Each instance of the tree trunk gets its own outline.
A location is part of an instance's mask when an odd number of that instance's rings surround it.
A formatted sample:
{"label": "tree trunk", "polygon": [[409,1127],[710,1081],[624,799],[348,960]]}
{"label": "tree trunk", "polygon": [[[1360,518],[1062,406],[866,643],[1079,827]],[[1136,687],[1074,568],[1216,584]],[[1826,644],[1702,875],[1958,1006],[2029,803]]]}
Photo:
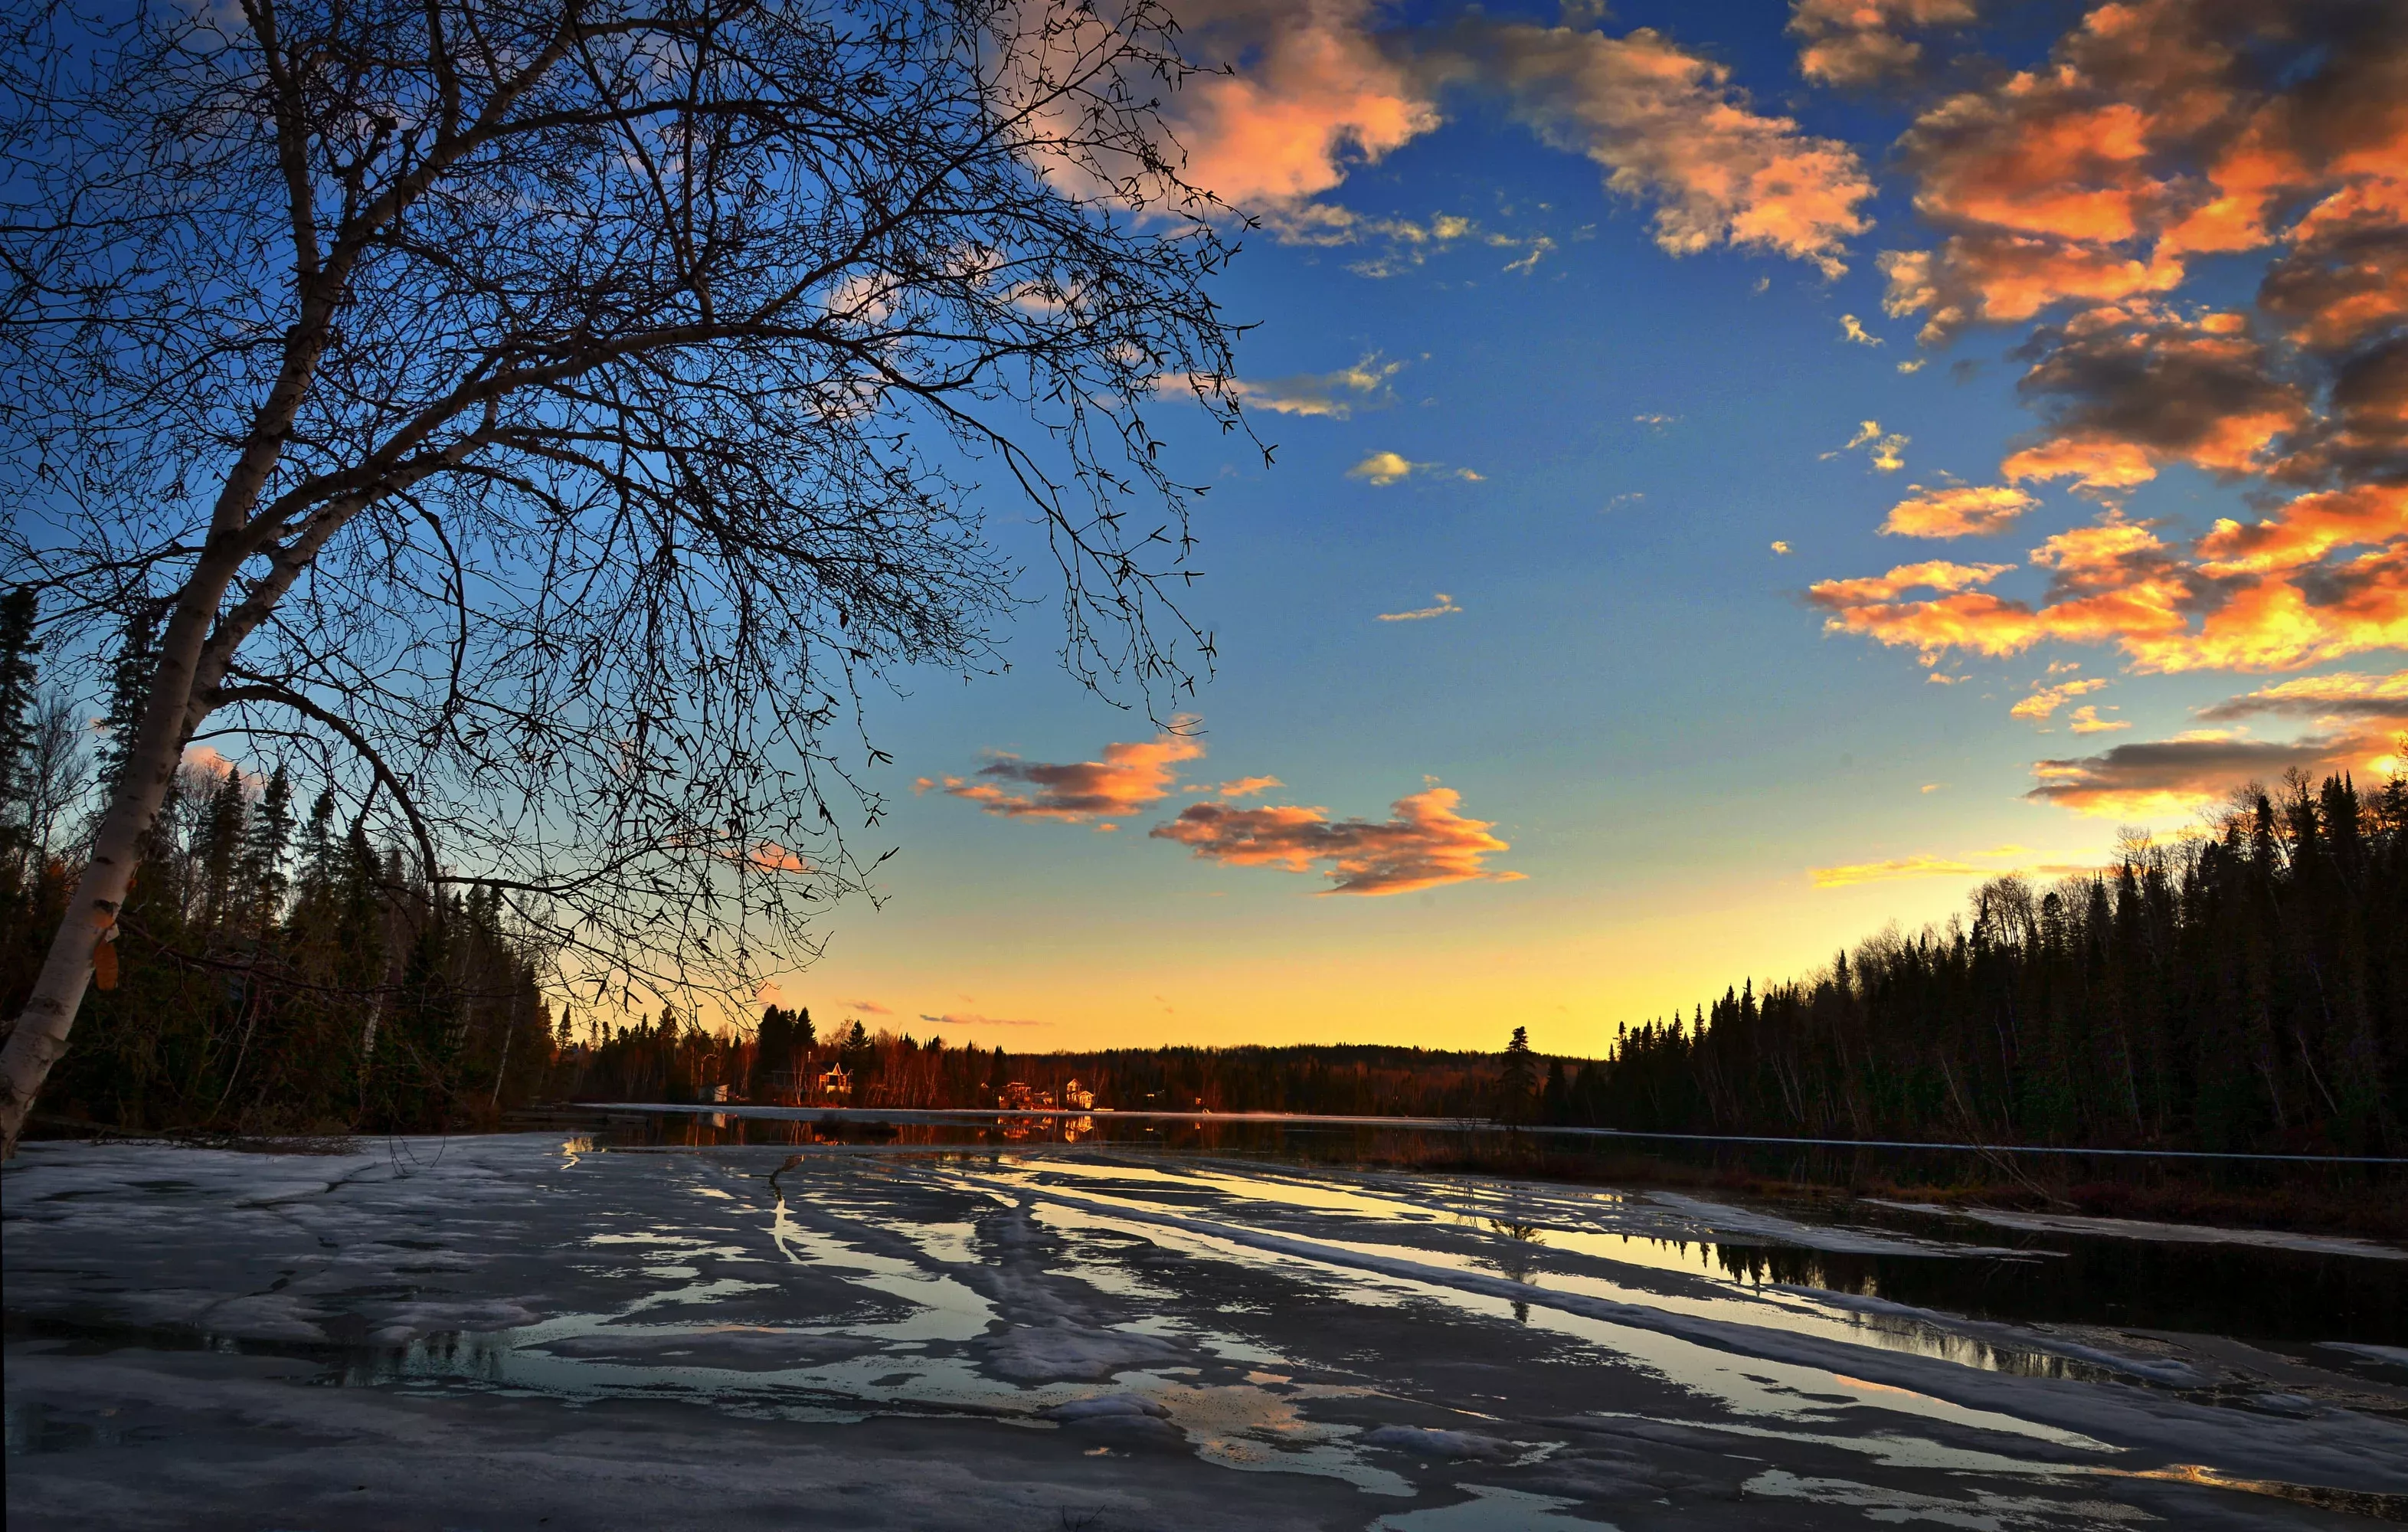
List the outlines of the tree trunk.
{"label": "tree trunk", "polygon": [[239,558],[222,553],[206,554],[178,601],[161,649],[150,692],[134,745],[94,839],[93,849],[34,987],[0,1054],[0,1159],[13,1158],[24,1124],[50,1070],[62,1056],[93,972],[94,947],[118,918],[147,837],[180,761],[182,747],[192,728],[193,683],[213,618]]}

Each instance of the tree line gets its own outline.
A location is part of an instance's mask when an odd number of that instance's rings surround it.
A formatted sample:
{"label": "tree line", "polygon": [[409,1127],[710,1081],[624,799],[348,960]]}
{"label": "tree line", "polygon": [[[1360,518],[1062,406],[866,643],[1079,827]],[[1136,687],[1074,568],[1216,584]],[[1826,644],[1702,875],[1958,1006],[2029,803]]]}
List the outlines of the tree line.
{"label": "tree line", "polygon": [[1550,1075],[1546,1116],[1628,1129],[2199,1150],[2401,1154],[2408,1114],[2408,780],[2397,776],[2363,794],[2347,775],[2315,780],[2294,771],[2280,786],[2238,788],[2202,833],[2162,843],[2128,830],[2115,866],[2040,891],[2020,876],[1990,880],[1973,892],[1967,915],[1910,938],[1891,927],[1810,977],[1756,990],[1750,981],[1691,1011],[1621,1028],[1609,1060]]}

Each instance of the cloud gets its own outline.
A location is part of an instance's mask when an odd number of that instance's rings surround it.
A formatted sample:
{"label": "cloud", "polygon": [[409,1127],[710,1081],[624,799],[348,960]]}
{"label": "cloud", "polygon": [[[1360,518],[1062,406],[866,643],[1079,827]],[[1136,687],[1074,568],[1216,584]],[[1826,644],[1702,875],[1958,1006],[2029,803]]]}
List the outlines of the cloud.
{"label": "cloud", "polygon": [[923,777],[914,783],[916,792],[939,785],[947,794],[977,804],[983,811],[1004,817],[1047,819],[1074,823],[1110,819],[1141,810],[1168,797],[1177,780],[1177,765],[1204,756],[1205,745],[1182,730],[1196,721],[1181,719],[1151,741],[1108,744],[1102,760],[1065,764],[1031,763],[1010,754],[998,754],[971,778],[945,777],[940,783]]}
{"label": "cloud", "polygon": [[2408,723],[2408,669],[2385,676],[2343,672],[2277,683],[2229,699],[2200,710],[2199,717],[2207,722],[2232,722],[2266,713],[2329,719],[2358,718],[2394,720]]}
{"label": "cloud", "polygon": [[1994,534],[2008,529],[2018,517],[2040,502],[2027,491],[2008,486],[1957,486],[1928,490],[1918,484],[1909,486],[1909,497],[1895,505],[1878,530],[1882,535],[1941,538]]}
{"label": "cloud", "polygon": [[2301,495],[2282,508],[2280,513],[2247,524],[2220,518],[2198,545],[2202,571],[2216,575],[2266,572],[2312,564],[2336,549],[2359,544],[2384,543],[2408,534],[2408,482],[2366,484]]}
{"label": "cloud", "polygon": [[[2301,336],[2349,334],[2357,320],[2321,321],[2358,304],[2377,312],[2401,300],[2378,296],[2386,263],[2366,236],[2398,222],[2403,124],[2402,14],[2398,7],[2297,6],[2272,0],[2121,0],[2095,7],[2057,42],[2045,62],[1942,98],[1924,111],[1899,144],[1899,160],[1914,179],[1917,211],[1948,234],[1934,250],[1884,252],[1891,313],[1928,312],[1927,340],[1939,341],[1975,322],[2020,322],[2060,301],[2116,303],[2179,285],[2189,257],[2290,244],[2275,302],[2295,301]],[[2286,232],[2277,216],[2303,208],[2307,211]]]}
{"label": "cloud", "polygon": [[1912,359],[1902,360],[1896,365],[1896,370],[1901,374],[1912,374],[1921,371],[1928,364],[1928,358],[1917,357]]}
{"label": "cloud", "polygon": [[[1915,649],[1927,663],[1957,650],[1996,657],[2016,654],[2042,641],[2115,645],[2138,671],[2169,672],[2200,669],[2286,670],[2408,643],[2408,544],[2398,540],[2354,558],[2258,574],[2198,559],[2200,549],[2168,545],[2150,527],[2110,513],[2095,523],[2054,536],[2031,551],[2032,564],[2053,575],[2045,601],[2037,604],[1970,589],[2012,566],[1906,565],[1882,577],[1824,581],[1809,589],[1809,599],[1829,611],[1826,631],[1854,633],[1890,646]],[[1922,600],[1899,598],[1916,585],[1943,593]],[[1979,581],[1948,572],[1970,569],[1988,572]],[[2230,551],[2233,538],[2212,546]]]}
{"label": "cloud", "polygon": [[1211,803],[1190,805],[1174,820],[1151,830],[1151,837],[1187,845],[1197,858],[1234,866],[1272,866],[1299,874],[1319,868],[1331,883],[1324,894],[1392,895],[1469,881],[1516,881],[1523,874],[1487,871],[1484,860],[1511,848],[1491,833],[1492,824],[1458,814],[1459,794],[1450,788],[1433,787],[1396,801],[1388,821],[1331,820],[1326,809],[1281,806],[1244,809]]}
{"label": "cloud", "polygon": [[2220,312],[2188,320],[2143,303],[2095,308],[2037,333],[2020,352],[2035,362],[2018,384],[2018,394],[2041,408],[2047,422],[2042,441],[2007,458],[2000,471],[2009,481],[2072,477],[2076,488],[2096,492],[2121,490],[2154,477],[2160,463],[2180,462],[2230,477],[2272,466],[2269,451],[2278,438],[2309,423],[2309,404],[2297,384],[2275,375],[2271,358],[2242,315]]}
{"label": "cloud", "polygon": [[1292,206],[1340,185],[1353,165],[1376,161],[1439,124],[1441,117],[1427,92],[1371,32],[1376,10],[1369,0],[1202,0],[1180,8],[1182,48],[1190,59],[1234,65],[1230,73],[1198,72],[1165,96],[1164,108],[1184,159],[1184,178],[1234,205],[1248,208]]}
{"label": "cloud", "polygon": [[2128,729],[2132,726],[2128,722],[2100,719],[2097,706],[2086,705],[2075,709],[2070,716],[2070,728],[2074,735],[2086,735]]}
{"label": "cloud", "polygon": [[[1925,854],[1808,869],[1811,881],[1817,888],[1839,888],[1872,882],[1932,877],[1996,877],[2010,871],[2048,876],[2063,876],[2089,872],[2094,868],[2083,864],[2048,863],[2014,866],[2014,860],[2029,854],[2028,847],[2007,845],[1968,854],[1982,861]],[[1935,785],[1923,788],[1928,794]]]}
{"label": "cloud", "polygon": [[1903,466],[1902,450],[1913,439],[1904,434],[1885,434],[1876,421],[1868,420],[1861,422],[1856,434],[1839,448],[1819,454],[1819,460],[1828,461],[1859,448],[1867,448],[1871,464],[1876,470],[1885,472],[1896,471]]}
{"label": "cloud", "polygon": [[1899,35],[1904,31],[1939,26],[1961,26],[1975,21],[1975,8],[1970,0],[1795,0],[1787,31],[1800,41],[1799,68],[1809,80],[1834,87],[1861,87],[1914,72],[1923,52],[1922,44]]}
{"label": "cloud", "polygon": [[1541,235],[1529,240],[1525,254],[1500,268],[1503,272],[1526,275],[1533,271],[1543,257],[1557,248],[1554,239]]}
{"label": "cloud", "polygon": [[1820,581],[1809,588],[1809,600],[1842,612],[1894,602],[1897,597],[1911,590],[1928,589],[1943,592],[1963,592],[1989,582],[2016,566],[2003,564],[1963,565],[1938,560],[1894,566],[1883,576]]}
{"label": "cloud", "polygon": [[267,780],[266,775],[241,766],[206,742],[187,745],[180,757],[179,769],[203,773],[214,783],[221,782],[230,771],[236,774],[246,792],[255,795],[265,790]]}
{"label": "cloud", "polygon": [[1383,361],[1377,353],[1368,354],[1353,365],[1326,373],[1296,375],[1262,380],[1230,379],[1226,387],[1247,407],[1285,414],[1342,420],[1350,418],[1356,407],[1376,408],[1395,401],[1388,380],[1407,365],[1399,361]]}
{"label": "cloud", "polygon": [[839,1000],[839,1007],[849,1011],[870,1015],[883,1016],[893,1014],[890,1009],[872,1000],[861,999]]}
{"label": "cloud", "polygon": [[1034,1027],[1051,1024],[1039,1020],[992,1017],[973,1012],[950,1012],[941,1014],[919,1013],[919,1020],[932,1024],[964,1030],[987,1027]]}
{"label": "cloud", "polygon": [[1369,454],[1347,471],[1347,477],[1362,480],[1375,487],[1387,487],[1416,475],[1438,475],[1474,482],[1481,481],[1484,476],[1469,468],[1450,468],[1440,463],[1412,461],[1392,451],[1380,451]]}
{"label": "cloud", "polygon": [[[819,870],[813,864],[791,850],[774,841],[764,840],[753,843],[743,853],[741,859],[746,867],[752,871],[781,873],[811,873]],[[730,861],[738,858],[731,851],[728,854]]]}
{"label": "cloud", "polygon": [[1215,788],[1200,790],[1213,792],[1224,799],[1248,796],[1285,785],[1280,779],[1266,774],[1240,778],[1219,783]]}
{"label": "cloud", "polygon": [[1385,623],[1419,621],[1459,613],[1463,610],[1446,593],[1435,593],[1435,606],[1398,612],[1378,614],[1376,621]]}
{"label": "cloud", "polygon": [[1775,539],[1769,545],[1771,551],[1778,555],[1786,555],[1792,552],[1792,547],[1786,540]]}
{"label": "cloud", "polygon": [[1652,223],[1658,247],[1681,256],[1727,244],[1802,259],[1833,277],[1842,271],[1846,240],[1869,226],[1858,208],[1874,191],[1855,150],[1842,142],[1802,135],[1793,119],[1756,114],[1729,82],[1727,67],[1684,50],[1653,29],[1640,28],[1619,38],[1572,26],[1549,27],[1498,21],[1474,13],[1418,45],[1416,66],[1433,82],[1466,85],[1503,96],[1508,110],[1555,148],[1585,155],[1605,169],[1609,190],[1657,207]]}
{"label": "cloud", "polygon": [[2039,687],[2030,694],[2015,703],[2010,709],[2010,717],[2038,721],[2049,719],[2061,707],[2072,698],[2104,689],[2109,683],[2103,680],[2086,679],[2069,681],[2058,685]]}
{"label": "cloud", "polygon": [[1847,341],[1870,347],[1878,347],[1885,344],[1883,339],[1867,332],[1856,314],[1842,314],[1842,337]]}
{"label": "cloud", "polygon": [[1944,784],[1937,783],[1927,783],[1920,786],[1919,792],[1924,795],[1929,795],[1941,790]]}
{"label": "cloud", "polygon": [[[1612,193],[1655,206],[1656,242],[1676,255],[1728,244],[1799,258],[1836,276],[1847,239],[1868,226],[1859,208],[1874,192],[1856,151],[1842,142],[1803,135],[1792,119],[1756,113],[1723,67],[1643,27],[1619,37],[1577,26],[1544,27],[1469,14],[1441,27],[1390,25],[1373,0],[1197,0],[1180,8],[1182,52],[1206,66],[1167,95],[1164,107],[1185,179],[1254,216],[1278,238],[1327,246],[1386,233],[1393,251],[1366,274],[1388,275],[1447,236],[1434,224],[1415,226],[1421,240],[1318,199],[1360,165],[1375,163],[1441,123],[1439,95],[1452,88],[1493,98],[1551,145],[1598,163]],[[1552,246],[1541,236],[1510,269],[1526,269]]]}
{"label": "cloud", "polygon": [[2039,761],[2031,767],[2038,784],[2024,796],[2088,816],[2140,820],[2186,814],[2221,799],[2231,787],[2245,780],[2270,779],[2296,766],[2313,773],[2363,768],[2385,746],[2379,733],[2316,735],[2287,743],[2253,740],[2210,730],[2170,739],[2121,745],[2096,756]]}
{"label": "cloud", "polygon": [[1986,869],[1966,862],[1921,854],[1868,863],[1809,868],[1811,882],[1817,888],[1843,887],[1869,882],[1937,876],[1985,876],[1996,869]]}
{"label": "cloud", "polygon": [[1633,422],[1644,425],[1659,430],[1678,421],[1680,417],[1676,415],[1650,412],[1637,414],[1632,417]]}
{"label": "cloud", "polygon": [[1348,477],[1362,479],[1375,486],[1386,486],[1404,480],[1418,469],[1426,469],[1433,465],[1414,463],[1393,451],[1382,451],[1369,454],[1348,470]]}

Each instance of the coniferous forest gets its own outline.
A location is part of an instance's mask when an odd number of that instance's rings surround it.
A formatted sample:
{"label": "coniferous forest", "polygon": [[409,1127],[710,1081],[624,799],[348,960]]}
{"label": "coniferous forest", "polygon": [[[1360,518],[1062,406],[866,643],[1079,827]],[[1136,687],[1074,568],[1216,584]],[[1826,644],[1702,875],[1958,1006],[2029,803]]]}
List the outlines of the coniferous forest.
{"label": "coniferous forest", "polygon": [[[425,1131],[493,1125],[505,1110],[537,1100],[752,1101],[911,1109],[995,1107],[1015,1082],[1057,1097],[1075,1079],[1113,1109],[1475,1117],[1652,1132],[2337,1153],[2401,1153],[2408,1122],[2408,779],[2361,790],[2346,777],[2240,788],[2202,832],[2159,842],[2128,832],[2117,866],[2042,890],[2017,876],[1985,882],[1944,928],[1882,932],[1805,979],[1734,988],[1686,1015],[1621,1025],[1603,1058],[1460,1052],[1366,1045],[1133,1049],[1011,1055],[839,1020],[823,1035],[806,1009],[771,1007],[747,1030],[672,1009],[617,1023],[554,1011],[548,956],[488,890],[430,890],[394,848],[373,846],[323,787],[194,760],[184,767],[151,838],[83,1025],[57,1076],[51,1115],[133,1128],[187,1127],[246,1132]],[[31,596],[0,601],[0,1008],[13,1016],[63,908],[88,806],[118,767],[111,748],[139,701],[122,681],[97,730],[38,680]]]}
{"label": "coniferous forest", "polygon": [[[173,783],[84,1006],[73,1045],[55,1071],[44,1105],[49,1117],[136,1128],[196,1128],[260,1134],[434,1130],[493,1124],[501,1110],[549,1089],[555,1038],[542,984],[549,966],[488,891],[437,892],[408,874],[396,850],[372,846],[322,786],[298,786],[279,767],[263,780],[206,758],[189,759]],[[0,601],[0,1015],[16,1016],[64,911],[89,830],[90,805],[104,795],[140,699],[127,683],[148,641],[149,613],[130,623],[118,686],[94,740],[70,699],[40,688],[29,592]]]}
{"label": "coniferous forest", "polygon": [[1803,981],[1728,991],[1711,1006],[1622,1031],[1611,1063],[1580,1069],[1555,1104],[1559,1117],[1633,1129],[2200,1150],[2401,1154],[2408,1114],[2408,782],[2397,777],[2363,794],[2349,779],[2293,777],[2276,789],[2241,788],[2206,834],[2160,845],[2128,835],[2119,866],[2042,891],[2012,876],[1983,884],[1964,916],[1912,938],[1890,929]]}

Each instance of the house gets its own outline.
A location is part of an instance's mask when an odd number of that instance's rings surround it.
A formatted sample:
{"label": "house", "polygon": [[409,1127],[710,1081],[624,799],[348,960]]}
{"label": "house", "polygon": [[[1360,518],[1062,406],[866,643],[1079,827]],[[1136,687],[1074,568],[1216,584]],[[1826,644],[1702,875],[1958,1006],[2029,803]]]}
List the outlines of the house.
{"label": "house", "polygon": [[1092,1090],[1082,1087],[1080,1081],[1074,1079],[1067,1083],[1061,1094],[1061,1101],[1064,1108],[1083,1111],[1092,1110],[1095,1106],[1095,1095]]}
{"label": "house", "polygon": [[831,1062],[816,1081],[815,1095],[824,1098],[849,1099],[853,1085],[850,1074],[840,1063]]}

